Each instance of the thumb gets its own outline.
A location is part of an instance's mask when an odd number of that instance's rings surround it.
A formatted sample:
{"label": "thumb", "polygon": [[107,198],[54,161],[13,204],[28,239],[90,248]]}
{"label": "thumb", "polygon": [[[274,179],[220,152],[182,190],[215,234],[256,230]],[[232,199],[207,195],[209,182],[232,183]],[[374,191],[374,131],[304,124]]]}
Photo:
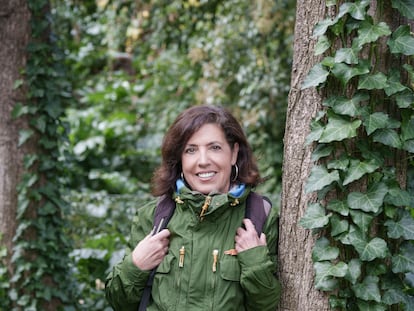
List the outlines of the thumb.
{"label": "thumb", "polygon": [[259,239],[261,244],[263,245],[267,245],[266,239],[266,235],[263,233],[262,232]]}

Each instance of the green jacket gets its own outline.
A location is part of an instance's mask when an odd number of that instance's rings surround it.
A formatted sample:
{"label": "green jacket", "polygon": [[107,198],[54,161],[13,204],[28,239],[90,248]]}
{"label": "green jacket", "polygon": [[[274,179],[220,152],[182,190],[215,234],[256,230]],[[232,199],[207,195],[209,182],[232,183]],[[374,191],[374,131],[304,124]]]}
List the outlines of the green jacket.
{"label": "green jacket", "polygon": [[[267,246],[260,246],[241,252],[235,256],[224,254],[225,250],[234,249],[234,239],[237,228],[241,225],[245,210],[245,200],[250,190],[246,188],[237,198],[230,193],[212,195],[209,207],[202,220],[199,216],[206,199],[205,195],[191,191],[187,188],[182,188],[176,196],[176,210],[167,227],[171,231],[169,252],[158,267],[152,289],[152,300],[146,310],[158,310],[201,310],[240,311],[245,310],[274,311],[279,303],[280,285],[275,276],[276,271],[277,223],[277,211],[272,208],[263,229],[267,239]],[[132,225],[130,244],[122,261],[113,268],[106,281],[106,298],[113,308],[120,311],[137,310],[142,293],[150,271],[142,271],[132,263],[131,250],[152,230],[154,213],[156,202],[154,201],[139,209]],[[184,265],[179,267],[180,251],[184,247]],[[213,270],[213,250],[218,250],[217,263]]]}

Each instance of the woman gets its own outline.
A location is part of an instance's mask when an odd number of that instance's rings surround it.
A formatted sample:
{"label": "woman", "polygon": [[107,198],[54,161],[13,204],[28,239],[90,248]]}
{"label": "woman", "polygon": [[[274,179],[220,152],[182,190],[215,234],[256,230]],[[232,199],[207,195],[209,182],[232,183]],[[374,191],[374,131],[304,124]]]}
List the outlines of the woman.
{"label": "woman", "polygon": [[210,106],[194,106],[181,113],[165,135],[162,146],[162,163],[153,176],[152,191],[153,196],[171,196],[175,201],[176,208],[167,228],[155,234],[153,224],[156,200],[140,208],[133,222],[130,243],[131,248],[120,263],[115,266],[106,281],[106,298],[115,310],[137,310],[148,278],[152,269],[156,270],[147,310],[261,310],[275,310],[279,301],[280,285],[276,278],[277,216],[275,209],[269,209],[269,203],[265,204],[269,213],[263,228],[263,232],[259,237],[251,220],[245,218],[246,200],[250,192],[261,180],[251,149],[241,127],[235,118],[226,109]]}

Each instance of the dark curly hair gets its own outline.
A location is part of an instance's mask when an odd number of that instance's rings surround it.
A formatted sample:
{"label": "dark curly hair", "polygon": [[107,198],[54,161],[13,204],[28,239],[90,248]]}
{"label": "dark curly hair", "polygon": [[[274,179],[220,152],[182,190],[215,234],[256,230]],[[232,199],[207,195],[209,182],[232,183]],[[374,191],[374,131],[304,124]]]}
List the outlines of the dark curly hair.
{"label": "dark curly hair", "polygon": [[190,137],[204,125],[211,123],[219,125],[224,132],[227,141],[233,150],[235,142],[239,144],[239,150],[236,164],[239,169],[238,175],[236,181],[253,187],[258,185],[262,181],[255,158],[242,128],[237,120],[229,111],[222,107],[206,105],[194,106],[180,113],[165,135],[163,141],[161,148],[162,158],[162,164],[155,170],[151,185],[152,195],[159,196],[167,194],[171,195],[175,188],[175,182],[180,176],[182,170],[181,163],[181,158],[184,148]]}

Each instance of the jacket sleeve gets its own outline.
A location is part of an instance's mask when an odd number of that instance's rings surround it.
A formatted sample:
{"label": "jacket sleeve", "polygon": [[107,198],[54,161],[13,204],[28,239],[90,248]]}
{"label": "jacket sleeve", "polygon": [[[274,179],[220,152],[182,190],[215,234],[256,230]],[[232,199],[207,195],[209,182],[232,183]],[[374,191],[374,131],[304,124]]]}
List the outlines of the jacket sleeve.
{"label": "jacket sleeve", "polygon": [[253,311],[253,310],[270,311],[276,311],[279,302],[281,289],[280,284],[276,277],[277,265],[277,252],[278,230],[278,212],[276,208],[272,208],[266,222],[263,230],[266,235],[267,246],[259,246],[239,253],[238,257],[241,268],[241,277],[240,281],[246,297],[246,310]]}
{"label": "jacket sleeve", "polygon": [[132,251],[138,243],[140,241],[151,232],[152,228],[154,209],[155,211],[156,202],[152,202],[139,209],[132,222],[131,233],[127,248],[123,259],[113,267],[106,279],[105,286],[105,295],[108,302],[115,311],[122,310],[122,311],[137,310],[139,305],[140,300],[148,278],[150,271],[142,271],[132,263]]}

